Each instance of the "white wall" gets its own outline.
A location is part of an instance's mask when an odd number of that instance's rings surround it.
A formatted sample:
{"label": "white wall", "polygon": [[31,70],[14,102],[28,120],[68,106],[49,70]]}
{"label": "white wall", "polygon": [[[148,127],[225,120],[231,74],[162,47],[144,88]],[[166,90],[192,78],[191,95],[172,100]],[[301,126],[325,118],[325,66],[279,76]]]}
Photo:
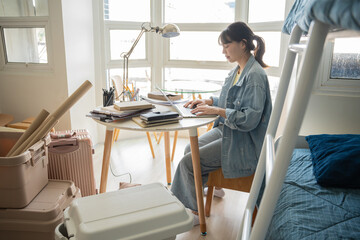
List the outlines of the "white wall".
{"label": "white wall", "polygon": [[[54,61],[51,71],[47,73],[13,70],[15,71],[0,71],[0,104],[2,112],[14,115],[14,121],[20,121],[31,116],[36,116],[43,108],[52,113],[58,107],[67,96],[67,87],[65,61],[65,56],[61,16],[61,2],[57,1],[49,1],[50,25],[51,31],[47,36],[52,39],[53,43],[52,53]],[[62,129],[69,129],[71,125],[69,113],[65,113],[55,128]]]}
{"label": "white wall", "polygon": [[[322,134],[339,134],[343,133],[352,134],[360,134],[360,95],[356,96],[335,95],[327,94],[319,94],[318,91],[313,91],[311,95],[300,130],[299,135]],[[281,136],[284,129],[284,127],[290,108],[290,103],[295,93],[295,73],[299,70],[295,69],[292,76],[283,112],[280,121],[277,136]],[[317,78],[324,75],[317,74]],[[313,85],[317,85],[316,81]]]}
{"label": "white wall", "polygon": [[312,94],[300,131],[302,135],[327,133],[332,134],[340,133],[360,134],[360,96],[356,97],[335,96]]}
{"label": "white wall", "polygon": [[[47,34],[53,44],[50,50],[53,57],[54,63],[50,72],[10,71],[0,71],[0,106],[1,112],[11,114],[15,117],[14,121],[20,121],[31,116],[36,116],[44,108],[52,114],[65,100],[74,91],[87,79],[95,85],[93,31],[92,1],[84,0],[76,0],[78,1],[66,0],[61,1],[55,0],[49,0],[49,23],[51,31]],[[60,120],[58,124],[55,126],[56,130],[60,130],[88,128],[96,145],[97,140],[97,130],[96,123],[92,120],[85,117],[86,113],[95,106],[95,87],[92,87]]]}
{"label": "white wall", "polygon": [[91,119],[84,116],[96,106],[95,99],[95,90],[94,49],[93,28],[92,1],[86,0],[79,0],[75,1],[71,0],[62,0],[62,8],[63,26],[65,47],[66,69],[66,75],[69,95],[75,91],[86,79],[92,82],[93,86],[70,110],[71,129],[80,129],[85,128],[89,130],[93,139],[96,143],[97,136],[96,123]]}

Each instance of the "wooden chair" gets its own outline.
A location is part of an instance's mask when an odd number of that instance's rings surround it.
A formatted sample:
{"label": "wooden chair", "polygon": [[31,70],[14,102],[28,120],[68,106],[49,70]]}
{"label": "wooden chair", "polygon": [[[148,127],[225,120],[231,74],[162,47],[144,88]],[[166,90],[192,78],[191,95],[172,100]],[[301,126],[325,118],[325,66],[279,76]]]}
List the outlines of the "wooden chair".
{"label": "wooden chair", "polygon": [[[30,127],[32,123],[35,119],[35,117],[29,117],[20,122],[12,123],[6,125],[6,127],[18,129],[26,130]],[[54,127],[49,131],[54,132],[55,132],[55,127]]]}
{"label": "wooden chair", "polygon": [[10,123],[14,120],[14,117],[12,115],[8,114],[6,114],[0,113],[0,126],[5,126]]}
{"label": "wooden chair", "polygon": [[[207,185],[208,187],[208,191],[206,199],[205,210],[205,216],[208,217],[210,216],[211,206],[213,197],[214,187],[219,187],[234,190],[245,192],[250,192],[251,187],[254,176],[254,174],[250,176],[246,177],[232,178],[224,178],[221,167],[220,169],[217,170],[210,173],[208,179]],[[253,214],[253,222],[254,222],[256,215],[257,211],[256,207]]]}

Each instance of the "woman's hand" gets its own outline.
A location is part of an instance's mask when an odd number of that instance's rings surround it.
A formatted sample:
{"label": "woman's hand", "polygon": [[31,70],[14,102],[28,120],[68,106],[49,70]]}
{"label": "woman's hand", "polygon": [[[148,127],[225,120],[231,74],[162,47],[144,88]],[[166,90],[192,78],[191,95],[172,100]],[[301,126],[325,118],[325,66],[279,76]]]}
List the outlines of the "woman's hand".
{"label": "woman's hand", "polygon": [[206,105],[208,104],[203,104],[201,105],[197,105],[196,108],[191,111],[193,113],[197,115],[197,116],[206,115],[219,115],[225,118],[226,118],[225,109],[217,107]]}
{"label": "woman's hand", "polygon": [[190,101],[184,104],[184,107],[195,108],[198,106],[204,105],[208,105],[211,106],[212,104],[212,99],[195,99],[197,100]]}

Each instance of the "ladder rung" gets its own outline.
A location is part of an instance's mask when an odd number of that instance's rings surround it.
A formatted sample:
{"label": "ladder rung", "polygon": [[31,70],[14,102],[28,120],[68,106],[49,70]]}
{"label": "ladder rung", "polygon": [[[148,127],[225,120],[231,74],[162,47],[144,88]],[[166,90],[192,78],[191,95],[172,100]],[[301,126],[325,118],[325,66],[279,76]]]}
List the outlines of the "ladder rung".
{"label": "ladder rung", "polygon": [[273,137],[269,134],[267,134],[266,137],[266,175],[266,184],[268,183],[272,172],[275,159],[274,141]]}
{"label": "ladder rung", "polygon": [[304,52],[306,48],[306,44],[293,44],[289,45],[289,50],[296,53],[300,53]]}

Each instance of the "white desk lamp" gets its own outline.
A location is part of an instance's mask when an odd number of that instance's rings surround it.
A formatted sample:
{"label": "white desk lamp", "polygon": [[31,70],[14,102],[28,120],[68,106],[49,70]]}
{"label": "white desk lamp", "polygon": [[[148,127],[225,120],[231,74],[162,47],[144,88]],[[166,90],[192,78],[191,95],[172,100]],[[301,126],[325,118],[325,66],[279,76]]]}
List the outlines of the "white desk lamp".
{"label": "white desk lamp", "polygon": [[176,37],[176,36],[180,35],[180,30],[178,26],[174,24],[167,24],[162,27],[164,28],[156,27],[152,27],[150,23],[149,23],[144,22],[141,26],[141,31],[128,52],[125,52],[120,55],[122,56],[124,60],[123,65],[123,93],[122,91],[123,97],[123,101],[125,101],[125,96],[124,91],[125,93],[125,88],[128,87],[128,60],[134,49],[137,44],[142,36],[144,32],[154,32],[162,35],[163,37],[168,38]]}

